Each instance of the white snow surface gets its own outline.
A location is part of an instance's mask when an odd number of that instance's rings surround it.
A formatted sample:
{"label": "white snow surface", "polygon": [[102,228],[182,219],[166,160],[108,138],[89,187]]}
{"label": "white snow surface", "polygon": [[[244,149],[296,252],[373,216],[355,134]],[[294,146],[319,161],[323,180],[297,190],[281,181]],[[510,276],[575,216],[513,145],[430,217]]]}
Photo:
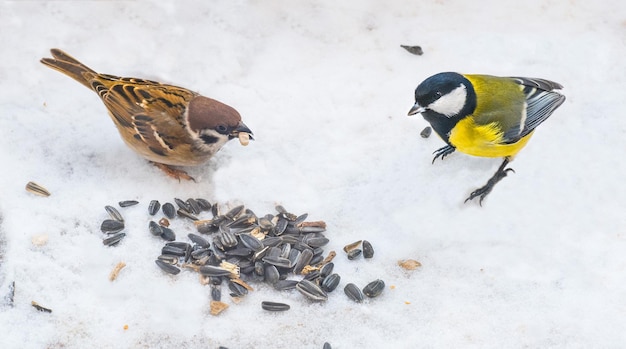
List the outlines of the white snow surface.
{"label": "white snow surface", "polygon": [[[326,341],[334,348],[590,348],[620,348],[626,344],[626,205],[625,166],[620,160],[626,147],[626,101],[626,4],[622,1],[491,0],[385,1],[4,1],[0,2],[0,134],[3,169],[0,184],[0,348],[321,348]],[[240,203],[260,214],[273,212],[276,204],[328,223],[326,251],[336,250],[335,270],[343,279],[325,303],[311,303],[296,291],[279,292],[262,283],[253,283],[254,290],[237,305],[223,292],[230,307],[218,317],[209,314],[210,287],[201,285],[195,272],[166,275],[153,262],[165,242],[149,234],[147,207],[151,199],[173,202],[173,198],[202,197],[230,208]],[[247,148],[231,141],[205,166],[188,169],[198,182],[174,181],[125,146],[95,93],[38,62],[53,47],[61,48],[100,72],[152,79],[184,86],[234,106],[257,137]],[[418,133],[428,124],[419,116],[407,117],[416,85],[428,76],[443,71],[546,78],[562,83],[567,100],[539,129],[511,166],[517,171],[498,184],[482,205],[462,202],[471,191],[487,182],[501,161],[456,153],[431,165],[432,152],[445,144],[436,135],[424,140]],[[120,210],[126,220],[126,237],[117,247],[104,247],[99,225],[107,216],[103,206],[132,198],[141,204]],[[358,304],[347,298],[342,289],[350,281],[361,287],[379,277],[388,285],[381,296]],[[359,239],[368,239],[377,251],[373,259],[348,261],[341,247]],[[264,300],[290,303],[291,311],[273,314],[260,308]],[[180,242],[196,229],[186,219],[172,221]],[[49,198],[36,196],[24,190],[27,181],[39,182],[53,193]],[[423,266],[411,273],[397,267],[398,259],[416,258]],[[108,281],[109,271],[121,260],[127,264],[115,282]],[[425,54],[415,57],[399,45],[421,45]],[[49,241],[39,248],[30,241],[43,233]],[[33,309],[31,300],[54,310],[49,314]],[[13,281],[16,285],[12,307],[5,298]]]}

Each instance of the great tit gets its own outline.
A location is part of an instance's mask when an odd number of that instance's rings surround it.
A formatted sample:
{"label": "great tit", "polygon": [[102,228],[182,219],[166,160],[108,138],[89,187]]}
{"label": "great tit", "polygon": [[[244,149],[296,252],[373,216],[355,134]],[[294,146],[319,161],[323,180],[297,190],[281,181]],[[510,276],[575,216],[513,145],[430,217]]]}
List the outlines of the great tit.
{"label": "great tit", "polygon": [[434,152],[433,164],[438,157],[444,158],[456,150],[470,155],[484,157],[503,157],[504,161],[484,186],[473,191],[465,201],[479,197],[479,205],[491,191],[493,187],[513,169],[505,167],[526,144],[537,126],[547,119],[565,100],[565,96],[553,90],[563,88],[559,83],[543,79],[519,77],[499,77],[487,75],[469,75],[450,72],[445,72],[430,76],[415,89],[415,103],[407,115],[420,113],[431,125],[434,131],[448,144]]}

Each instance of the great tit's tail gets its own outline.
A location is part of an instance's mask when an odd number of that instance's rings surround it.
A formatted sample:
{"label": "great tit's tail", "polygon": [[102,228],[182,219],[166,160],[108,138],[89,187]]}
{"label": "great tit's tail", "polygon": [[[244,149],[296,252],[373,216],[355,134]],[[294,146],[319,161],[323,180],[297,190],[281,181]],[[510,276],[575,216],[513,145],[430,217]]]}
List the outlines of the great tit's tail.
{"label": "great tit's tail", "polygon": [[96,72],[60,49],[53,48],[51,51],[53,58],[42,58],[40,62],[49,67],[65,74],[79,82],[90,89],[92,89],[91,80],[93,76],[97,75]]}

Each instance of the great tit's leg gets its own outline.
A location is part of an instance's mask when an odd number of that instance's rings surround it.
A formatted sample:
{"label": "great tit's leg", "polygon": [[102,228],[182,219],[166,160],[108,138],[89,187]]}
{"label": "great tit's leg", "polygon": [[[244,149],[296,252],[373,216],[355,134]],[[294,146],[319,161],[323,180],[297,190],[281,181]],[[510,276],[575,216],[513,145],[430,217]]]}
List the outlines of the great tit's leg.
{"label": "great tit's leg", "polygon": [[184,171],[176,169],[164,164],[153,162],[151,163],[155,165],[155,166],[162,170],[168,176],[179,180],[183,179],[187,180],[191,180],[195,182],[194,178],[190,176]]}
{"label": "great tit's leg", "polygon": [[455,150],[455,148],[449,145],[447,145],[439,149],[432,153],[436,155],[435,156],[432,161],[433,164],[437,158],[441,157],[442,160],[448,155],[454,152]]}
{"label": "great tit's leg", "polygon": [[482,202],[485,197],[489,194],[497,182],[507,176],[508,171],[516,172],[511,168],[505,168],[510,161],[510,157],[506,157],[496,172],[488,181],[484,186],[473,191],[470,195],[465,201],[466,202],[480,196],[479,203],[482,207]]}

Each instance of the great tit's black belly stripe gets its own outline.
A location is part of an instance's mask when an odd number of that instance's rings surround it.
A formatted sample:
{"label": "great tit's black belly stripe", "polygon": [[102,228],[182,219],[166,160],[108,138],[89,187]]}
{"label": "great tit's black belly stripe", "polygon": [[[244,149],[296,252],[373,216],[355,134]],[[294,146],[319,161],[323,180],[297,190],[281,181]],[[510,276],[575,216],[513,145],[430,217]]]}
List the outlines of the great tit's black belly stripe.
{"label": "great tit's black belly stripe", "polygon": [[453,118],[449,118],[444,115],[435,112],[431,110],[428,110],[422,113],[422,115],[426,121],[428,121],[437,134],[447,143],[449,144],[449,138],[450,132],[458,122],[460,119],[455,117]]}

